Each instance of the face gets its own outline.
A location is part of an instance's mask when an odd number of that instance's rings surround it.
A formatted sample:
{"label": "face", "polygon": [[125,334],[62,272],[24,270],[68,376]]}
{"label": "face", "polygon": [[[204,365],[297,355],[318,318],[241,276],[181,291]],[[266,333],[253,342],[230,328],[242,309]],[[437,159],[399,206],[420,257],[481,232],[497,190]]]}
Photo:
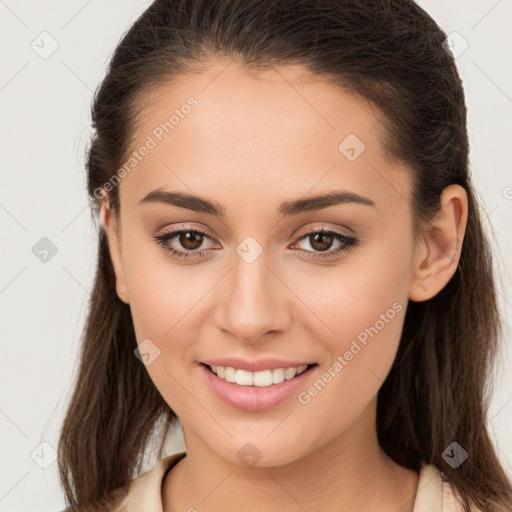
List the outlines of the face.
{"label": "face", "polygon": [[[120,181],[120,223],[110,218],[108,232],[119,297],[130,305],[137,340],[146,356],[146,368],[157,389],[182,421],[185,431],[225,459],[239,464],[244,451],[260,454],[262,466],[289,463],[337,439],[369,411],[374,411],[377,392],[389,371],[396,353],[413,278],[414,253],[408,170],[388,158],[381,142],[380,114],[369,104],[292,65],[252,76],[234,64],[216,62],[200,74],[186,75],[174,84],[154,92],[132,148],[140,157]],[[281,378],[276,369],[309,365],[303,374],[269,386],[232,384],[213,374],[204,363],[234,359],[223,366],[263,371],[257,379]],[[308,203],[309,198],[344,192],[335,201],[324,199]],[[186,200],[176,194],[196,196],[209,203]],[[254,376],[238,371],[238,380]]]}

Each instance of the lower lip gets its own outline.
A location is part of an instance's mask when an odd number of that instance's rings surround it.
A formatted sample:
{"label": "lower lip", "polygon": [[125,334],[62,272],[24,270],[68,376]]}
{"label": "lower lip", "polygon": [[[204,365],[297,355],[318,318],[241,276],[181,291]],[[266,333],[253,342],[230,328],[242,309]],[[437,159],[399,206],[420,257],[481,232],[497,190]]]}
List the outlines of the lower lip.
{"label": "lower lip", "polygon": [[256,412],[270,409],[279,405],[299,390],[314,371],[318,365],[311,366],[299,375],[289,380],[286,380],[279,384],[274,384],[265,387],[251,386],[243,386],[228,382],[214,374],[205,364],[199,364],[213,390],[218,397],[226,403],[236,408],[251,412]]}

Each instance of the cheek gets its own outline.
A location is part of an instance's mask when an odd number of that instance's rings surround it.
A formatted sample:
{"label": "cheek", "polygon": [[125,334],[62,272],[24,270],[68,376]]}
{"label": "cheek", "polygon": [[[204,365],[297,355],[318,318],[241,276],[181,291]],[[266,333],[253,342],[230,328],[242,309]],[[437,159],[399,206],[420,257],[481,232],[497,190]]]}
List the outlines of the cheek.
{"label": "cheek", "polygon": [[[131,313],[136,337],[138,344],[145,343],[158,354],[146,367],[148,374],[159,392],[167,403],[178,415],[182,421],[188,421],[190,413],[198,414],[202,411],[195,411],[189,394],[183,391],[189,388],[189,373],[195,358],[195,346],[192,340],[201,339],[200,329],[204,322],[200,315],[200,302],[210,287],[202,280],[194,280],[192,274],[185,272],[163,258],[155,258],[151,261],[134,259],[128,284]],[[141,264],[142,260],[148,263]],[[194,397],[195,392],[190,390]]]}
{"label": "cheek", "polygon": [[372,248],[346,259],[346,265],[318,270],[306,279],[296,280],[297,294],[307,298],[308,307],[318,315],[314,319],[310,313],[305,316],[315,339],[319,340],[328,356],[323,363],[325,371],[313,389],[305,390],[303,403],[316,401],[315,409],[327,410],[332,406],[341,413],[340,417],[347,421],[357,416],[377,393],[392,366],[398,348],[408,300],[409,258],[407,250],[397,253],[395,244],[388,240],[384,240]]}
{"label": "cheek", "polygon": [[213,286],[207,279],[197,279],[197,266],[194,276],[194,266],[180,266],[173,264],[160,247],[155,248],[147,241],[138,242],[128,234],[125,241],[126,253],[124,266],[126,283],[129,293],[130,307],[137,343],[147,343],[158,356],[147,366],[147,370],[158,389],[177,389],[194,359],[194,345],[191,340],[201,339],[200,329],[205,322],[201,315],[201,301]]}
{"label": "cheek", "polygon": [[403,315],[399,314],[407,305],[411,271],[409,261],[410,252],[406,249],[398,253],[392,238],[374,241],[350,254],[335,266],[310,265],[307,269],[297,268],[285,275],[285,280],[290,283],[296,295],[302,299],[300,309],[305,313],[296,317],[310,330],[315,329],[316,339],[327,340],[329,350],[341,353],[349,349],[352,340],[357,339],[363,342],[368,339],[379,338],[379,344],[384,351],[388,347],[393,350],[400,336]]}
{"label": "cheek", "polygon": [[152,336],[161,343],[162,339],[176,338],[175,333],[183,332],[195,318],[195,306],[208,290],[208,284],[204,279],[197,279],[197,265],[177,265],[166,252],[154,242],[149,234],[143,234],[143,228],[138,228],[125,233],[123,255],[126,285],[128,290],[131,312],[138,340]]}

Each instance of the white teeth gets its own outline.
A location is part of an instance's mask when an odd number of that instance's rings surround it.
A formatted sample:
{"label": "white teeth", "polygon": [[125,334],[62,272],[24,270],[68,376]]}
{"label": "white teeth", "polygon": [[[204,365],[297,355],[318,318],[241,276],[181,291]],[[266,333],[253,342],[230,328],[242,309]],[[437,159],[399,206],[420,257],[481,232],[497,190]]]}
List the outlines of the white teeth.
{"label": "white teeth", "polygon": [[253,383],[253,373],[245,370],[237,369],[235,375],[235,380],[238,385],[245,385],[245,386],[254,384]]}
{"label": "white teeth", "polygon": [[256,372],[252,372],[240,369],[236,369],[232,367],[225,367],[213,365],[211,367],[212,371],[220,377],[228,382],[235,383],[242,386],[251,386],[266,387],[275,384],[279,384],[285,380],[289,380],[302,373],[306,370],[307,365],[297,367],[281,368],[270,370],[271,369]]}
{"label": "white teeth", "polygon": [[[271,385],[273,382],[272,371],[270,370],[263,370],[265,371],[261,371],[255,372],[253,374],[253,383],[256,387],[257,386],[263,387]],[[246,373],[250,373],[252,372],[248,372]]]}
{"label": "white teeth", "polygon": [[284,369],[280,368],[272,371],[272,383],[274,384],[278,384],[284,381],[284,376],[285,372]]}
{"label": "white teeth", "polygon": [[228,382],[234,383],[235,381],[235,369],[232,367],[229,367],[225,368],[225,380]]}
{"label": "white teeth", "polygon": [[291,367],[286,369],[284,375],[285,379],[288,380],[292,379],[296,374],[297,371],[296,368]]}

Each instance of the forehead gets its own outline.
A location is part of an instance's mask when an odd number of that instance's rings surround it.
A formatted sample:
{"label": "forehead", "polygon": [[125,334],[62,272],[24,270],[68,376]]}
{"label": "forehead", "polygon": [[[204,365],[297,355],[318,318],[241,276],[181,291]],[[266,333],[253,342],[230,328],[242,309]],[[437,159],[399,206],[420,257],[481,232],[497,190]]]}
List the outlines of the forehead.
{"label": "forehead", "polygon": [[[280,66],[257,72],[247,70],[229,61],[216,61],[199,72],[186,74],[153,90],[145,99],[146,105],[140,118],[131,151],[138,151],[144,146],[151,147],[121,181],[121,201],[135,203],[151,190],[161,187],[211,195],[214,190],[219,201],[226,203],[235,194],[260,203],[263,197],[268,203],[313,192],[344,188],[368,195],[382,193],[387,188],[395,189],[400,197],[407,193],[407,180],[396,162],[390,161],[381,140],[383,135],[380,111],[366,99],[347,92],[300,66]],[[389,202],[393,195],[389,189],[381,201]]]}

